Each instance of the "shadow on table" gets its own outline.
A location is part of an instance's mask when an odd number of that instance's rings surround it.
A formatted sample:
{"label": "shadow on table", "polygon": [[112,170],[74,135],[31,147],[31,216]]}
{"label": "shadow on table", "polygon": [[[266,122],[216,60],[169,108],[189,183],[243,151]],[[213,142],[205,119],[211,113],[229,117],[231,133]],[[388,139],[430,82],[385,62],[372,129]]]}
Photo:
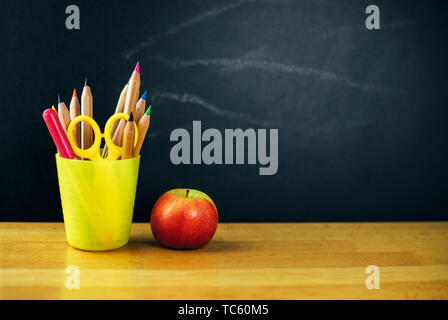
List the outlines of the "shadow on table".
{"label": "shadow on table", "polygon": [[155,248],[172,251],[173,252],[192,252],[196,251],[207,252],[219,252],[236,250],[241,248],[242,244],[238,242],[232,241],[212,240],[202,248],[194,249],[174,249],[168,248],[163,246],[153,239],[139,239],[137,240],[131,239],[128,244],[119,250],[138,250],[146,248]]}

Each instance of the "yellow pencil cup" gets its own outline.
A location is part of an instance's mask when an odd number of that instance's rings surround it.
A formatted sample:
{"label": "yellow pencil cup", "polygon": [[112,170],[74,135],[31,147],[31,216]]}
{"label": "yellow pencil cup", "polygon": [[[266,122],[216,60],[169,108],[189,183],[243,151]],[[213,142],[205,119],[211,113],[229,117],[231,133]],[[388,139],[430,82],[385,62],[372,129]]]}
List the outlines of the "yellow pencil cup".
{"label": "yellow pencil cup", "polygon": [[123,246],[129,241],[137,183],[140,156],[131,159],[107,161],[92,161],[63,159],[56,153],[56,160],[61,200],[67,240],[71,246],[82,250],[97,251],[112,250]]}

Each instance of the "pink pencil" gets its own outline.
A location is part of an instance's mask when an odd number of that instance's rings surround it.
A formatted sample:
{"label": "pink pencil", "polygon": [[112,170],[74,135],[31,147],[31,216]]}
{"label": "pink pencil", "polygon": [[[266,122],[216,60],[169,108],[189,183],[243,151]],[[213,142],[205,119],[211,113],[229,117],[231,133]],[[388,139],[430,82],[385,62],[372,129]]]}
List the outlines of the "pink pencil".
{"label": "pink pencil", "polygon": [[69,142],[66,134],[61,124],[58,116],[54,109],[50,108],[44,110],[43,115],[42,115],[48,129],[59,154],[62,158],[73,159],[75,158],[75,154]]}

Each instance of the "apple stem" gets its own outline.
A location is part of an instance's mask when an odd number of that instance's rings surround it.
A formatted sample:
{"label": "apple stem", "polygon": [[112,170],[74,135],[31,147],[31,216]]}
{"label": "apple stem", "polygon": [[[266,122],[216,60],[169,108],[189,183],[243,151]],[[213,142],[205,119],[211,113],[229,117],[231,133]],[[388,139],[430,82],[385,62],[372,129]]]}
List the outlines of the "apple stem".
{"label": "apple stem", "polygon": [[188,198],[189,190],[188,188],[186,191],[186,198]]}

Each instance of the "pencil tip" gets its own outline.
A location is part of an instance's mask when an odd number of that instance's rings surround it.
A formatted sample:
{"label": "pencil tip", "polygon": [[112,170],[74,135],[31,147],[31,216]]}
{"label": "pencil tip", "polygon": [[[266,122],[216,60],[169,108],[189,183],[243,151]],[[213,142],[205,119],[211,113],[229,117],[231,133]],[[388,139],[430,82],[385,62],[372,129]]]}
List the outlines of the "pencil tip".
{"label": "pencil tip", "polygon": [[128,121],[130,122],[134,121],[133,114],[131,111]]}
{"label": "pencil tip", "polygon": [[151,105],[150,105],[145,113],[147,116],[150,116],[151,112]]}
{"label": "pencil tip", "polygon": [[54,105],[52,105],[52,109],[56,112],[57,112],[56,107],[55,109]]}
{"label": "pencil tip", "polygon": [[73,98],[77,97],[77,93],[75,88],[73,91],[72,98]]}
{"label": "pencil tip", "polygon": [[60,95],[58,93],[58,104],[62,103],[61,102]]}
{"label": "pencil tip", "polygon": [[141,97],[141,99],[146,100],[147,98],[147,91],[145,91]]}
{"label": "pencil tip", "polygon": [[139,61],[138,61],[135,68],[135,72],[140,73],[139,68]]}
{"label": "pencil tip", "polygon": [[85,79],[84,87],[87,86],[87,76]]}

